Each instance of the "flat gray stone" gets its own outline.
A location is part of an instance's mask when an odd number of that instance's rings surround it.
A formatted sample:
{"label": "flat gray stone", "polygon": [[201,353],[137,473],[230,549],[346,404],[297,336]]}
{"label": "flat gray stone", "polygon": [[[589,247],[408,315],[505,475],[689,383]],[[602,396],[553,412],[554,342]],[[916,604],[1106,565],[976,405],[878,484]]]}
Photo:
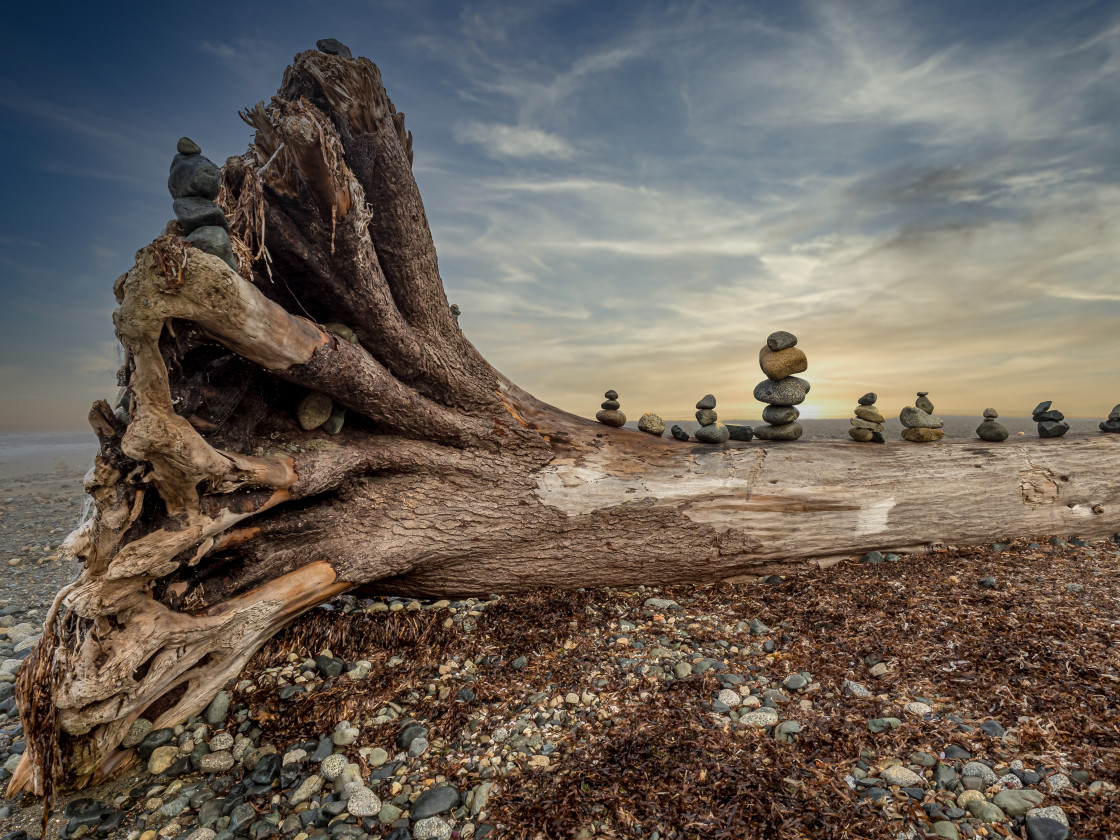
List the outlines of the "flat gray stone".
{"label": "flat gray stone", "polygon": [[776,331],[768,336],[766,343],[768,348],[772,351],[778,351],[796,346],[797,342],[796,336],[787,331]]}
{"label": "flat gray stone", "polygon": [[792,376],[778,381],[766,379],[759,383],[755,388],[753,394],[755,400],[770,405],[787,406],[795,406],[801,404],[805,400],[808,390],[806,380]]}

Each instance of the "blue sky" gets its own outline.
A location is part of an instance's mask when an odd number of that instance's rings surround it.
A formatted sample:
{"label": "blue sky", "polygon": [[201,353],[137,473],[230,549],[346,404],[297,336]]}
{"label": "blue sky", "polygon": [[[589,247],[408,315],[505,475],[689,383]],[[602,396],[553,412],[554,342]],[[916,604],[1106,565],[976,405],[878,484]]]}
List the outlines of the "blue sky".
{"label": "blue sky", "polygon": [[415,135],[415,170],[432,224],[449,299],[463,307],[462,327],[494,365],[545,400],[592,415],[605,389],[614,387],[632,418],[648,410],[683,418],[703,393],[716,393],[723,417],[756,417],[757,350],[773,329],[793,330],[810,358],[807,416],[845,416],[867,389],[892,413],[927,389],[941,413],[1023,413],[1045,398],[1072,415],[1103,416],[1120,398],[1120,3],[1014,2],[443,3],[433,2],[112,3],[7,9],[0,37],[0,144],[4,161],[0,214],[0,428],[81,428],[91,400],[115,394],[112,282],[172,216],[165,176],[177,137],[189,134],[215,162],[243,152],[251,134],[236,111],[272,95],[292,55],[332,36],[379,64],[391,96]]}

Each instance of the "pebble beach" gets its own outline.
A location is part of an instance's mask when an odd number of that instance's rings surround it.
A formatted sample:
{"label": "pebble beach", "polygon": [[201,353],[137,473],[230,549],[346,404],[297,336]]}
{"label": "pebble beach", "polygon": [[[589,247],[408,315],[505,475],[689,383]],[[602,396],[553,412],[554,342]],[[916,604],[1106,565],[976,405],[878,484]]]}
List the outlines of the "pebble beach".
{"label": "pebble beach", "polygon": [[[302,617],[269,642],[203,713],[182,726],[157,731],[141,719],[125,743],[138,752],[133,768],[108,784],[62,798],[53,810],[47,837],[194,840],[349,838],[818,838],[1120,838],[1120,624],[1119,541],[1087,542],[1070,533],[1009,542],[994,530],[988,547],[951,547],[911,556],[877,554],[812,573],[706,586],[541,592],[452,602],[342,596]],[[0,609],[0,774],[7,779],[24,748],[10,689],[55,593],[78,569],[57,556],[58,545],[82,517],[81,469],[62,465],[0,479],[0,549],[4,562]],[[24,796],[0,801],[0,839],[39,837],[40,802]]]}

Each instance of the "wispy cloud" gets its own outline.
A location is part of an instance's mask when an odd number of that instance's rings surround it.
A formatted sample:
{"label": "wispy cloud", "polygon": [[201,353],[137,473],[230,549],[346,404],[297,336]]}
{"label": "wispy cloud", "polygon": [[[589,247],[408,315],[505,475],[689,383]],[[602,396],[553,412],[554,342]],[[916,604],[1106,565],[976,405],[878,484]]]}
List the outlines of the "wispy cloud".
{"label": "wispy cloud", "polygon": [[479,144],[487,154],[497,157],[532,158],[539,157],[564,160],[570,158],[576,153],[571,143],[559,136],[536,128],[512,125],[486,124],[472,121],[456,125],[455,136],[459,141]]}

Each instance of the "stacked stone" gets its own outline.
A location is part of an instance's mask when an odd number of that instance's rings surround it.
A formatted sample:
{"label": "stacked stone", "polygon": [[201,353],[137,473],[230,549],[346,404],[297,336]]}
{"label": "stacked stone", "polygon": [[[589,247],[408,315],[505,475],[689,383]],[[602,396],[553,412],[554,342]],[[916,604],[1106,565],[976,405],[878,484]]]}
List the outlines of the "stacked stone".
{"label": "stacked stone", "polygon": [[797,339],[793,334],[785,331],[771,333],[759,355],[760,366],[767,377],[754,388],[754,399],[767,404],[763,412],[763,420],[770,425],[756,427],[752,432],[761,440],[773,441],[798,440],[804,431],[798,422],[799,410],[795,407],[803,402],[810,389],[810,382],[793,375],[807,370],[807,358],[803,351],[796,347]]}
{"label": "stacked stone", "polygon": [[917,392],[917,398],[914,406],[908,406],[902,409],[900,416],[900,420],[903,426],[902,437],[910,442],[931,442],[940,440],[944,437],[943,420],[932,415],[934,408],[932,403],[928,399],[928,392]]}
{"label": "stacked stone", "polygon": [[870,392],[861,397],[854,412],[856,416],[850,420],[852,427],[848,431],[850,437],[859,442],[865,442],[886,443],[883,433],[885,418],[876,407],[877,394]]}
{"label": "stacked stone", "polygon": [[1120,433],[1120,403],[1113,408],[1108,417],[1108,420],[1100,423],[1099,427],[1102,432]]}
{"label": "stacked stone", "polygon": [[[301,427],[309,431],[319,428],[331,435],[335,435],[342,431],[346,417],[346,410],[343,406],[334,404],[327,395],[313,391],[303,397],[297,407],[296,414]],[[359,344],[358,338],[352,329],[342,323],[325,323],[322,328],[355,345]]]}
{"label": "stacked stone", "polygon": [[1003,425],[995,421],[998,416],[998,412],[993,408],[986,408],[983,413],[983,421],[976,430],[977,435],[983,440],[991,442],[1001,442],[1007,439],[1009,432]]}
{"label": "stacked stone", "polygon": [[651,412],[647,412],[639,419],[638,426],[638,430],[660,437],[663,433],[665,429],[665,424],[663,419],[660,415]]}
{"label": "stacked stone", "polygon": [[188,138],[184,137],[177,142],[177,153],[171,164],[168,185],[169,190],[174,200],[173,209],[180,226],[180,232],[185,240],[204,252],[221,258],[236,271],[237,267],[228,232],[228,222],[222,210],[214,201],[221,189],[222,177],[220,169],[202,154],[200,147]]}
{"label": "stacked stone", "polygon": [[618,393],[612,389],[604,393],[605,400],[601,405],[601,410],[596,414],[596,418],[599,422],[612,427],[621,427],[626,423],[626,418],[625,414],[621,412],[618,400]]}
{"label": "stacked stone", "polygon": [[718,422],[717,414],[715,410],[716,402],[714,395],[708,394],[699,401],[696,405],[697,410],[695,415],[701,427],[695,432],[696,440],[704,443],[721,444],[729,440],[730,432],[724,424]]}
{"label": "stacked stone", "polygon": [[1040,438],[1055,438],[1063,436],[1070,428],[1068,423],[1064,422],[1064,414],[1060,411],[1051,409],[1052,401],[1044,401],[1037,405],[1032,414],[1032,418],[1037,424],[1038,433]]}

